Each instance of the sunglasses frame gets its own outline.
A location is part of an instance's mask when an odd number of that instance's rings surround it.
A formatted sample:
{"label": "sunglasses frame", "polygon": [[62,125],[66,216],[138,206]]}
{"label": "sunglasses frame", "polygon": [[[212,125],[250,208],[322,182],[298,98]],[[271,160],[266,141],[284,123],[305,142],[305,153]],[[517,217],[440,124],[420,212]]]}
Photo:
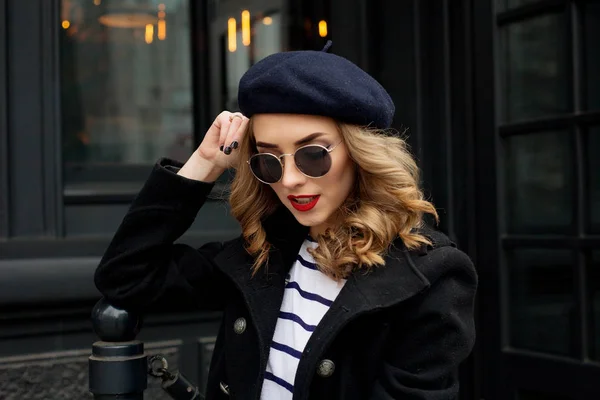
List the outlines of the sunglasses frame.
{"label": "sunglasses frame", "polygon": [[[340,144],[342,143],[342,139],[341,141],[329,148],[319,144],[308,144],[298,148],[292,153],[281,154],[280,156],[270,153],[258,153],[251,156],[247,161],[248,165],[250,166],[250,170],[254,177],[259,181],[264,184],[271,185],[280,182],[283,178],[285,170],[284,166],[283,157],[288,156],[294,157],[297,152],[305,148],[310,147],[318,147],[324,149],[329,155]],[[250,163],[253,158],[262,155],[268,155],[273,157],[277,159],[281,166],[282,172],[280,179],[275,182],[270,183],[262,180],[255,174],[250,164]],[[305,176],[309,178],[316,179],[324,177],[329,171],[323,175],[317,177],[311,176],[307,174],[300,170],[294,159],[294,165],[299,172]]]}

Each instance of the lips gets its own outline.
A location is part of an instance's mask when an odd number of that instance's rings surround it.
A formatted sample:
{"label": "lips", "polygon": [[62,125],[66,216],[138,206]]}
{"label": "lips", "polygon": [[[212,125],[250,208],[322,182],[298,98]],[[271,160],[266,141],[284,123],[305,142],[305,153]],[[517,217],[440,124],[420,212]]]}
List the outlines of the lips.
{"label": "lips", "polygon": [[296,210],[304,212],[310,210],[315,207],[321,195],[301,195],[297,196],[289,195],[288,198],[291,204]]}

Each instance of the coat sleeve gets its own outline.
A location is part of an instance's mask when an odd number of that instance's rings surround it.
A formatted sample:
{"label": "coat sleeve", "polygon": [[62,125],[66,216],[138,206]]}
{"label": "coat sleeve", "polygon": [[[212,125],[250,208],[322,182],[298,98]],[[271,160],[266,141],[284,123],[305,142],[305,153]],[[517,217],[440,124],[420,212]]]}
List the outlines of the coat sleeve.
{"label": "coat sleeve", "polygon": [[458,377],[458,365],[470,354],[475,340],[474,305],[477,283],[477,276],[472,263],[466,254],[452,247],[443,247],[434,250],[417,262],[421,270],[431,283],[430,288],[405,304],[407,308],[403,314],[408,316],[392,323],[390,339],[386,346],[385,358],[370,399],[437,400],[448,400],[457,398],[459,388]]}
{"label": "coat sleeve", "polygon": [[190,226],[214,185],[184,178],[176,174],[181,164],[164,158],[156,164],[145,184],[122,221],[96,270],[94,279],[97,288],[111,304],[129,309],[142,310],[162,298],[193,300],[203,309],[214,309],[219,307],[219,298],[223,296],[223,278],[211,259],[224,248],[221,243],[209,243],[198,249],[174,243]]}

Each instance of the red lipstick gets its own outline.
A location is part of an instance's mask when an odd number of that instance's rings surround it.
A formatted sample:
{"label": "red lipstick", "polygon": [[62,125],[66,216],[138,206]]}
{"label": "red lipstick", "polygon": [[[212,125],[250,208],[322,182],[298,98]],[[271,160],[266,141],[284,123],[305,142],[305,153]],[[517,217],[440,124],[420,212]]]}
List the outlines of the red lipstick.
{"label": "red lipstick", "polygon": [[[304,212],[304,211],[308,211],[315,207],[321,195],[301,195],[297,196],[289,195],[288,198],[290,200],[291,204],[296,210]],[[301,199],[312,199],[308,202],[302,201],[297,201]]]}

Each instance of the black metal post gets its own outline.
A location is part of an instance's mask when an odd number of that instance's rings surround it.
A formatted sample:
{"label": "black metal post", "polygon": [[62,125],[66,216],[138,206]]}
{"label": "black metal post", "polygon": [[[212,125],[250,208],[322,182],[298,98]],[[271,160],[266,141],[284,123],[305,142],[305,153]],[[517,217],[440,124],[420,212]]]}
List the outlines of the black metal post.
{"label": "black metal post", "polygon": [[141,317],[125,310],[114,307],[102,298],[92,310],[92,321],[94,329],[100,340],[92,345],[92,354],[89,359],[89,389],[95,400],[143,400],[143,393],[147,386],[148,365],[142,341],[134,340],[141,328]]}

